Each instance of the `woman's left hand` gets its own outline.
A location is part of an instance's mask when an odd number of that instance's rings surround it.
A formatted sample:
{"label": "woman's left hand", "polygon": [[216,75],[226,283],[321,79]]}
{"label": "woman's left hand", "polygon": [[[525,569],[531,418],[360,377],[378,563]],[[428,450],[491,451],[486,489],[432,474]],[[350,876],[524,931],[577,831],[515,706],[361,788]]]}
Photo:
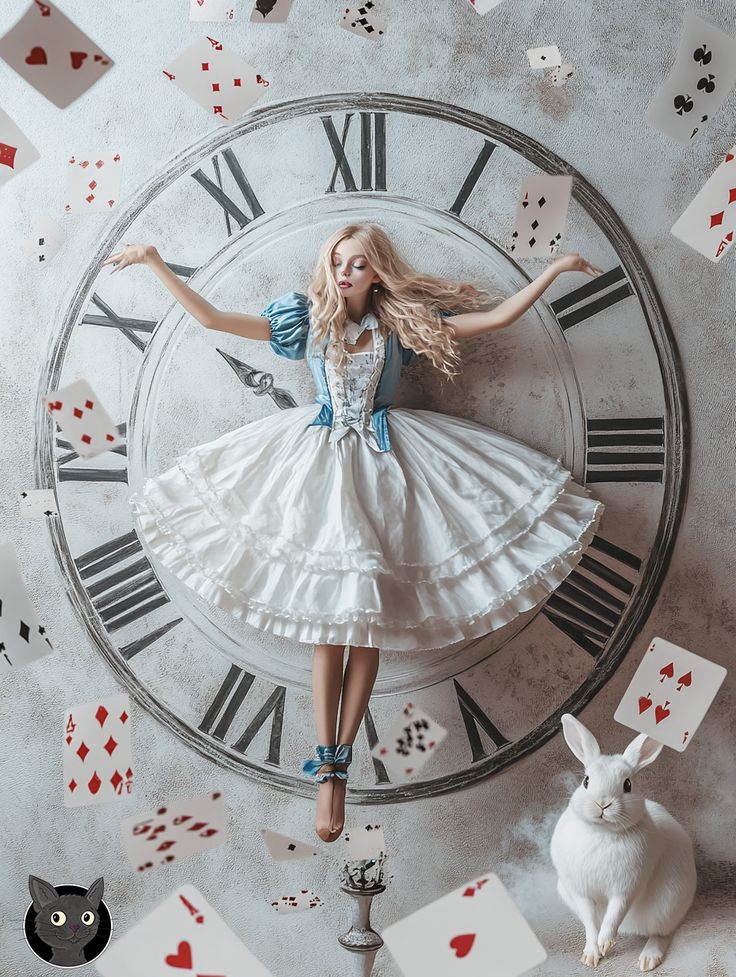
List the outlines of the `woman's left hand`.
{"label": "woman's left hand", "polygon": [[583,272],[593,277],[597,277],[602,273],[602,269],[596,267],[579,254],[575,253],[560,256],[553,261],[549,267],[554,270],[557,274],[569,271],[578,271]]}

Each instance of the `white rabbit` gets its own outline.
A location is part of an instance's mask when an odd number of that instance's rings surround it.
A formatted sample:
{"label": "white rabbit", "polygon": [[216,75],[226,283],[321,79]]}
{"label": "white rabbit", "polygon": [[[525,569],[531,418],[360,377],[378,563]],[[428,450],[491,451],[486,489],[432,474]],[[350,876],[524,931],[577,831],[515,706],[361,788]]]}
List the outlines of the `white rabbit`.
{"label": "white rabbit", "polygon": [[650,971],[661,964],[674,932],[691,905],[696,887],[696,872],[691,841],[683,827],[659,804],[644,798],[633,786],[634,775],[657,758],[663,746],[643,734],[636,737],[621,755],[602,755],[594,735],[569,713],[562,716],[564,737],[573,753],[585,765],[585,776],[557,823],[550,844],[551,857],[558,875],[558,894],[585,925],[585,946],[580,962],[594,967],[608,954],[619,931],[649,937],[638,961],[640,971]]}

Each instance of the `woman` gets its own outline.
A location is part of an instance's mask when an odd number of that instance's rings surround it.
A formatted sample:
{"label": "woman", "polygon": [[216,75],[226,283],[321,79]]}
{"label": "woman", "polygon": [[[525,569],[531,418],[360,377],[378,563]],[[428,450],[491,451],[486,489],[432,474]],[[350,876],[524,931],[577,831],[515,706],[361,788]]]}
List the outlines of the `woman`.
{"label": "woman", "polygon": [[[469,284],[417,273],[398,253],[387,234],[376,224],[351,224],[337,230],[323,245],[307,293],[290,292],[269,303],[259,315],[220,311],[178,279],[152,247],[128,246],[105,261],[117,270],[142,262],[154,271],[184,308],[205,327],[269,343],[274,352],[293,360],[306,357],[317,387],[316,404],[276,412],[190,450],[130,498],[139,531],[158,560],[198,593],[259,629],[313,644],[312,686],[318,743],[315,758],[302,764],[319,785],[315,827],[321,839],[334,842],[343,830],[346,783],[353,745],[376,679],[380,649],[417,652],[483,636],[544,600],[578,563],[604,509],[554,459],[482,425],[430,411],[390,408],[402,367],[422,356],[449,378],[458,374],[458,341],[512,325],[564,271],[602,272],[577,254],[559,257],[535,280],[505,301]],[[345,645],[350,651],[343,675]]]}

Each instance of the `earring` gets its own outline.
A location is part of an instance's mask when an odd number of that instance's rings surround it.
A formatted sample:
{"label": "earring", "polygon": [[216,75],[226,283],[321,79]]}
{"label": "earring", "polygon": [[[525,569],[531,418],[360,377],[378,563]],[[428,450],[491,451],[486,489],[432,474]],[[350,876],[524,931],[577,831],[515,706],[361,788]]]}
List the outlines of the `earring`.
{"label": "earring", "polygon": [[379,285],[377,284],[375,284],[372,290],[374,294],[378,293],[379,289]]}

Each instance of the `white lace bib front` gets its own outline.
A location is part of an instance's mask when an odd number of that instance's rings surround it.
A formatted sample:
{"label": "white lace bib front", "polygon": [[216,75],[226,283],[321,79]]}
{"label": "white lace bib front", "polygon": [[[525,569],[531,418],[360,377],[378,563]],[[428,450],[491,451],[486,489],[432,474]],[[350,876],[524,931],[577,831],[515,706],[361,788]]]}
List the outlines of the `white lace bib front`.
{"label": "white lace bib front", "polygon": [[325,372],[333,408],[333,423],[329,441],[334,444],[353,429],[373,450],[380,451],[372,425],[373,404],[385,357],[385,344],[379,328],[374,328],[373,333],[374,349],[348,353],[344,372],[337,373],[329,347],[325,359]]}

